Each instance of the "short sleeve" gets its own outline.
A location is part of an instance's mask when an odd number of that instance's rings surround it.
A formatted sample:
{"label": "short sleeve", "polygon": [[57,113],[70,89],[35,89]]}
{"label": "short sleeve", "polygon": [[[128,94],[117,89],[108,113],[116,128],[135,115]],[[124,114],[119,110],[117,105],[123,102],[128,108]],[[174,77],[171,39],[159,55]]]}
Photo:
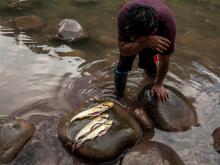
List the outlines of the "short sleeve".
{"label": "short sleeve", "polygon": [[169,8],[165,8],[161,11],[160,16],[160,26],[161,30],[160,35],[166,38],[171,42],[170,46],[167,51],[162,54],[163,55],[168,55],[172,54],[175,50],[176,31],[176,23],[174,14],[171,12]]}

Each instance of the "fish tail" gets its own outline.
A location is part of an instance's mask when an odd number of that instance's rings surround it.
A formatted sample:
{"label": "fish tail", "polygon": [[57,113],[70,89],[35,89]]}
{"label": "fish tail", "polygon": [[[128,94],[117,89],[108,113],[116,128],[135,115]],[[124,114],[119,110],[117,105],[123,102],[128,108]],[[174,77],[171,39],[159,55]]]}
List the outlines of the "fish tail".
{"label": "fish tail", "polygon": [[72,151],[73,153],[76,148],[77,144],[76,143],[72,143],[72,149],[71,147]]}
{"label": "fish tail", "polygon": [[83,141],[79,141],[81,142],[77,143],[75,149],[79,148],[83,143]]}
{"label": "fish tail", "polygon": [[100,137],[106,134],[108,129],[104,129],[106,130],[102,130],[98,135]]}

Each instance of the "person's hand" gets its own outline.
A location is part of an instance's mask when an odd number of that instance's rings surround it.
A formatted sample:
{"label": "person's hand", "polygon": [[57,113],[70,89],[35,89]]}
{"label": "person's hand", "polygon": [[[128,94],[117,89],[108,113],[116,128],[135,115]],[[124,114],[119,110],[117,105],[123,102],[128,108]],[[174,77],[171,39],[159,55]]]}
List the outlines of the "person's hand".
{"label": "person's hand", "polygon": [[167,102],[169,97],[168,93],[167,92],[165,87],[161,84],[161,85],[156,84],[152,87],[151,91],[151,95],[153,96],[157,96],[158,101],[161,102]]}
{"label": "person's hand", "polygon": [[156,35],[149,35],[151,36],[147,36],[145,39],[145,41],[144,41],[147,47],[155,50],[159,53],[164,53],[169,47],[171,43],[169,40],[163,37]]}

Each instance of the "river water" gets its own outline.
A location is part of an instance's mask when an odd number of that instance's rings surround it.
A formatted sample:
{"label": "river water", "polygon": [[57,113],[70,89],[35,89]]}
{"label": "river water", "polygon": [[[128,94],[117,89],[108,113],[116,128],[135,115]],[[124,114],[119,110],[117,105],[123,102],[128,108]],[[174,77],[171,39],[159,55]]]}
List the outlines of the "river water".
{"label": "river water", "polygon": [[[89,4],[75,4],[70,0],[54,1],[47,2],[44,6],[34,8],[29,10],[14,12],[2,10],[0,5],[0,92],[0,103],[1,107],[0,114],[11,114],[19,118],[26,119],[34,123],[37,128],[33,141],[23,150],[11,164],[52,164],[80,164],[76,160],[72,160],[71,156],[65,151],[57,138],[56,132],[56,128],[58,120],[61,116],[79,106],[89,98],[95,96],[101,96],[114,98],[113,70],[118,58],[118,53],[116,39],[116,13],[123,1],[121,0],[107,0]],[[214,151],[212,145],[213,141],[211,134],[216,127],[220,127],[220,56],[219,58],[220,49],[219,45],[220,41],[220,0],[166,0],[167,5],[174,11],[177,21],[177,36],[176,51],[173,55],[169,72],[166,78],[165,83],[172,86],[180,91],[192,102],[196,109],[198,116],[199,127],[194,127],[186,132],[174,133],[169,133],[155,129],[155,135],[152,139],[166,144],[172,147],[177,152],[187,165],[220,165],[220,155]],[[78,20],[89,32],[89,39],[71,44],[49,42],[43,34],[28,33],[15,30],[8,25],[14,17],[23,15],[37,15],[44,19],[47,24],[54,24],[64,18],[72,18]],[[129,75],[126,97],[131,100],[135,98],[139,87],[143,78],[143,72],[135,66]],[[77,56],[59,56],[59,51],[66,52],[72,50],[80,50],[85,53]],[[124,104],[128,109],[130,105]]]}

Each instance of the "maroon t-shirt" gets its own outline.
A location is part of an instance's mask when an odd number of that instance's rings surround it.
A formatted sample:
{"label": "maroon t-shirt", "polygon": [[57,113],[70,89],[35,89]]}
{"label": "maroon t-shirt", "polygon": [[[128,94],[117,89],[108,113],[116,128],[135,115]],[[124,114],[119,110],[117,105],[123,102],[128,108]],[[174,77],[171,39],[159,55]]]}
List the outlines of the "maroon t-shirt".
{"label": "maroon t-shirt", "polygon": [[127,42],[131,42],[130,36],[129,35],[125,30],[125,19],[127,15],[129,9],[134,5],[138,4],[143,5],[147,5],[152,7],[156,10],[158,17],[159,22],[159,26],[155,35],[158,35],[166,38],[171,41],[171,43],[169,48],[165,53],[164,51],[163,55],[168,55],[173,53],[175,49],[176,26],[175,17],[172,11],[160,0],[130,0],[119,10],[117,18],[118,28],[118,40],[120,41]]}

